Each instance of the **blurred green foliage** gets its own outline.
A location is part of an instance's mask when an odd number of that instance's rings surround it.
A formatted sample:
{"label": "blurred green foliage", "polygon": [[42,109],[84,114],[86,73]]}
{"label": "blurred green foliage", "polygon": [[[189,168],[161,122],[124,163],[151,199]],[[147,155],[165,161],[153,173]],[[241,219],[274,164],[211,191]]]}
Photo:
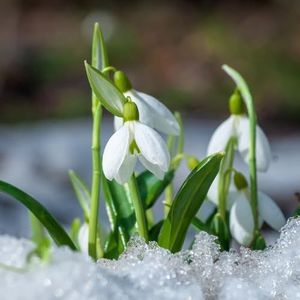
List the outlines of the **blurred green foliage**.
{"label": "blurred green foliage", "polygon": [[[99,21],[107,37],[110,59],[111,63],[128,73],[136,88],[155,95],[173,108],[203,116],[213,116],[227,113],[227,100],[231,92],[231,84],[219,67],[224,63],[228,64],[239,70],[249,82],[260,116],[265,119],[298,122],[300,107],[298,88],[300,84],[300,31],[299,22],[300,4],[296,1],[276,1],[179,1],[175,2],[163,1],[127,1],[120,6],[118,1],[98,3],[91,1],[84,3],[77,1],[72,4],[68,1],[63,5],[59,2],[50,4],[43,0],[38,4],[33,1],[27,5],[21,2],[3,1],[0,15],[3,24],[0,34],[0,110],[2,122],[24,120],[31,120],[56,117],[61,118],[87,115],[90,111],[89,92],[82,61],[90,58],[90,32],[93,21]],[[15,17],[16,27],[9,26]]]}

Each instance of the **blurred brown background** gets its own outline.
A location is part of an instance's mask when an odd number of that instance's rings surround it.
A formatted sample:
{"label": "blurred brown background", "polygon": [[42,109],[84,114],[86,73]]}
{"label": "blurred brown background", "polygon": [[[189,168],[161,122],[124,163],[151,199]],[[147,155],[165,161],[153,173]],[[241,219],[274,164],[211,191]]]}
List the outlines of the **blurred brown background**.
{"label": "blurred brown background", "polygon": [[284,121],[293,124],[297,124],[300,112],[299,90],[300,82],[300,1],[267,0],[255,1],[84,1],[35,1],[1,0],[0,17],[0,110],[2,122],[10,122],[36,119],[69,117],[87,115],[89,111],[89,91],[83,67],[83,59],[89,59],[91,27],[94,21],[98,21],[102,26],[108,44],[111,63],[128,72],[136,87],[159,96],[172,108],[202,116],[215,116],[226,113],[227,99],[232,87],[231,83],[221,71],[220,66],[226,63],[238,69],[248,80],[254,95],[260,117],[266,120]]}
{"label": "blurred brown background", "polygon": [[[234,85],[220,68],[225,63],[239,70],[248,81],[256,103],[260,123],[270,138],[275,161],[268,173],[260,176],[260,187],[277,200],[288,217],[297,205],[297,198],[294,194],[300,190],[300,136],[299,132],[300,118],[300,2],[296,0],[200,1],[116,1],[0,0],[0,178],[13,183],[34,195],[50,209],[60,221],[66,224],[80,212],[68,179],[67,170],[73,167],[85,180],[90,181],[90,92],[82,62],[90,57],[91,30],[95,21],[100,23],[107,42],[111,64],[127,72],[135,88],[156,96],[171,108],[182,112],[186,130],[186,151],[201,158],[205,156],[207,144],[214,129],[228,114],[227,101]],[[0,206],[0,231],[17,234],[24,234],[28,216],[11,200],[1,197]],[[103,139],[104,143],[112,133],[111,119],[105,118]],[[176,185],[180,184],[188,170],[183,167],[179,173]],[[245,171],[246,165],[239,164]]]}

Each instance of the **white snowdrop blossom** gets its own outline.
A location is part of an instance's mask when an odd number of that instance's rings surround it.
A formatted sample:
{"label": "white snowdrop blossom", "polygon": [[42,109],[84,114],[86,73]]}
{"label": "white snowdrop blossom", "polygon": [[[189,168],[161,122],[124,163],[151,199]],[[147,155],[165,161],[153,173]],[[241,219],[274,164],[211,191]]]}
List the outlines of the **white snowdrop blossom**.
{"label": "white snowdrop blossom", "polygon": [[[137,106],[139,113],[139,121],[163,133],[173,135],[180,135],[180,127],[176,119],[170,110],[158,100],[152,96],[135,90],[132,87],[128,79],[125,74],[121,71],[117,71],[115,74],[115,83],[118,88],[123,92],[124,96],[129,97]],[[119,129],[123,123],[123,119],[119,117],[115,117],[115,130]]]}
{"label": "white snowdrop blossom", "polygon": [[[157,178],[162,179],[168,170],[170,162],[170,155],[166,143],[156,131],[148,126],[140,122],[135,118],[129,120],[125,118],[125,122],[111,137],[105,147],[103,155],[103,171],[105,176],[110,180],[115,179],[118,183],[123,184],[127,182],[134,171],[137,159],[142,163],[144,167],[154,174]],[[124,105],[133,105],[136,109],[136,106],[133,102],[129,102]]]}
{"label": "white snowdrop blossom", "polygon": [[[227,198],[227,209],[230,213],[229,223],[230,225],[230,231],[234,239],[239,243],[245,246],[249,245],[253,239],[254,227],[254,221],[251,206],[251,201],[250,190],[245,179],[244,184],[239,188],[233,182],[230,186]],[[278,231],[286,224],[286,220],[281,210],[274,200],[264,193],[258,190],[258,206],[259,226],[261,227],[264,221],[273,229]],[[219,177],[217,176],[215,181],[211,187],[210,191],[207,196],[208,200],[218,206],[218,195],[217,190]]]}
{"label": "white snowdrop blossom", "polygon": [[[236,241],[243,245],[248,246],[253,239],[254,221],[250,204],[250,193],[248,187],[235,193],[229,193],[229,199],[231,198],[232,205],[230,211],[230,230],[232,235]],[[261,228],[264,221],[273,229],[278,231],[286,224],[286,220],[281,210],[275,202],[269,196],[262,192],[258,191],[258,202],[259,224]]]}
{"label": "white snowdrop blossom", "polygon": [[[248,163],[249,157],[250,131],[249,133],[249,120],[247,116],[240,114],[232,114],[229,118],[219,125],[220,126],[216,129],[211,138],[208,147],[208,154],[210,154],[225,150],[227,144],[230,138],[235,137],[237,140],[237,149],[246,163]],[[269,143],[267,137],[258,125],[256,128],[256,156],[257,170],[263,172],[268,170],[272,158],[271,151]]]}

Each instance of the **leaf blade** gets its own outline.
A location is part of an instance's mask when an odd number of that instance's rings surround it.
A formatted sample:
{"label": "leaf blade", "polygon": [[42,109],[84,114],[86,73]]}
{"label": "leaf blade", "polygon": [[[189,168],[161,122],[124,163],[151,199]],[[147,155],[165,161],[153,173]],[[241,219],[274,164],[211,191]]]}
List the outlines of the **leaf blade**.
{"label": "leaf blade", "polygon": [[126,101],[126,98],[101,72],[92,66],[85,62],[86,73],[91,87],[93,92],[99,100],[104,107],[115,116],[122,117],[123,113],[123,105]]}
{"label": "leaf blade", "polygon": [[73,242],[69,236],[56,220],[48,211],[47,209],[31,196],[18,188],[4,181],[0,181],[0,191],[10,196],[25,206],[43,225],[46,228],[50,235],[57,245],[62,246],[68,246],[73,250],[77,250]]}
{"label": "leaf blade", "polygon": [[151,208],[155,203],[158,198],[163,192],[167,186],[171,183],[174,177],[174,170],[167,172],[163,180],[159,180],[156,176],[151,173],[151,172],[147,170],[139,174],[137,178],[137,182],[139,189],[142,201],[143,201],[147,209]]}
{"label": "leaf blade", "polygon": [[223,156],[221,152],[208,157],[199,163],[199,164],[190,174],[184,182],[171,205],[169,213],[163,224],[159,237],[158,242],[160,246],[168,249],[173,252],[179,251],[182,247],[187,230],[192,221],[203,202],[210,186],[218,172]]}

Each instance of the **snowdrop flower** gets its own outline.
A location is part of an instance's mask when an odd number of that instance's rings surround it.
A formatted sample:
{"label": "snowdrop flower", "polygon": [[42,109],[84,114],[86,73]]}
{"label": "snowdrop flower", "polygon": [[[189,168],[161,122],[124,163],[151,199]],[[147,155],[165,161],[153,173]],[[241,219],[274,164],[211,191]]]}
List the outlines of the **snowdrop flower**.
{"label": "snowdrop flower", "polygon": [[122,184],[127,182],[132,174],[136,165],[137,157],[144,166],[147,169],[160,179],[163,179],[164,175],[168,170],[170,161],[170,155],[166,144],[159,134],[153,129],[146,125],[139,122],[139,112],[137,106],[134,102],[128,101],[124,106],[123,117],[124,115],[124,123],[111,137],[105,147],[103,155],[103,171],[105,176],[110,180],[115,179],[118,183]]}
{"label": "snowdrop flower", "polygon": [[[125,73],[121,71],[117,71],[114,75],[114,80],[115,84],[124,95],[129,98],[137,105],[139,113],[139,121],[163,133],[173,135],[180,135],[180,128],[178,123],[176,119],[169,109],[165,106],[159,101],[155,98],[151,96],[133,89],[131,84]],[[123,123],[123,119],[119,117],[115,117],[115,126],[116,130],[120,128]]]}
{"label": "snowdrop flower", "polygon": [[80,228],[78,232],[78,242],[80,250],[84,253],[88,254],[88,243],[89,229],[89,225],[85,222]]}
{"label": "snowdrop flower", "polygon": [[[254,227],[254,221],[250,203],[250,193],[247,182],[243,175],[240,173],[236,173],[234,177],[235,185],[237,189],[236,193],[229,192],[228,198],[232,204],[230,211],[230,231],[235,240],[242,245],[248,246],[253,241]],[[261,227],[264,221],[273,229],[278,231],[287,222],[282,212],[276,203],[267,195],[259,191],[258,192],[258,203],[259,225]]]}
{"label": "snowdrop flower", "polygon": [[[231,116],[226,120],[222,123],[218,127],[213,134],[209,143],[208,150],[208,154],[210,154],[225,150],[225,148],[230,138],[235,137],[237,141],[237,149],[246,163],[248,163],[249,157],[249,147],[250,139],[249,124],[249,120],[247,116],[243,114],[243,103],[241,97],[237,92],[230,99],[230,106]],[[266,171],[269,167],[272,157],[269,143],[267,137],[259,126],[257,126],[256,133],[256,154],[257,170],[262,172]]]}

